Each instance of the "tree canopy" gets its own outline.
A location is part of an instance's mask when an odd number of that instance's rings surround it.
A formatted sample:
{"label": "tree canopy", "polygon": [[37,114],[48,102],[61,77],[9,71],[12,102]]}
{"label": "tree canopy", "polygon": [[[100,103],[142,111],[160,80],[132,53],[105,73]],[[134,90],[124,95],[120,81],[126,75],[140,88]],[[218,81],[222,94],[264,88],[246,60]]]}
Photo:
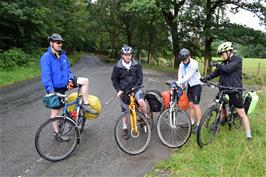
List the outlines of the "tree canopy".
{"label": "tree canopy", "polygon": [[2,0],[0,3],[0,52],[4,52],[12,48],[20,48],[25,51],[29,51],[38,48],[48,47],[47,37],[53,33],[59,33],[64,37],[65,41],[64,47],[70,52],[75,51],[86,51],[103,53],[108,55],[113,58],[119,58],[119,48],[124,44],[128,44],[133,46],[135,50],[135,58],[140,59],[144,56],[148,59],[148,63],[154,63],[160,57],[173,61],[174,67],[178,67],[179,61],[177,57],[178,51],[184,47],[190,49],[193,56],[204,56],[206,67],[211,57],[215,46],[213,42],[222,41],[231,41],[239,46],[238,54],[249,57],[259,57],[266,58],[265,48],[266,46],[266,33],[259,31],[237,24],[232,24],[226,15],[228,11],[238,13],[239,9],[249,10],[259,17],[261,21],[261,25],[266,25],[265,17],[266,11],[265,3],[260,0],[251,1],[245,0],[206,0],[202,1],[196,0],[189,1],[185,0],[175,0],[171,1],[163,0],[99,0],[95,1],[83,0]]}

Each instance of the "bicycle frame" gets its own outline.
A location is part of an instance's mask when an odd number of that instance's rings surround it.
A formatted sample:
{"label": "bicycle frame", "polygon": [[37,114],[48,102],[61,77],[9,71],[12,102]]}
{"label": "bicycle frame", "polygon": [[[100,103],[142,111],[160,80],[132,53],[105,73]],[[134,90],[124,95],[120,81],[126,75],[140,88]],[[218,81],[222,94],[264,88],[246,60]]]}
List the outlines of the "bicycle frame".
{"label": "bicycle frame", "polygon": [[175,114],[173,114],[174,112],[174,110],[177,106],[177,89],[173,88],[170,88],[170,124],[171,128],[176,128],[176,123]]}
{"label": "bicycle frame", "polygon": [[135,99],[133,94],[130,94],[130,102],[129,106],[130,114],[130,122],[131,130],[131,134],[133,137],[137,137],[139,136],[139,132],[137,124],[136,110],[137,106]]}
{"label": "bicycle frame", "polygon": [[63,117],[68,117],[69,113],[67,109],[68,106],[75,105],[75,108],[76,114],[74,118],[74,122],[77,124],[79,120],[78,120],[80,112],[80,106],[82,103],[82,98],[80,94],[80,86],[78,86],[78,90],[77,95],[78,95],[76,99],[77,100],[71,101],[73,102],[66,103],[67,101],[67,97],[65,98],[65,102],[63,110]]}

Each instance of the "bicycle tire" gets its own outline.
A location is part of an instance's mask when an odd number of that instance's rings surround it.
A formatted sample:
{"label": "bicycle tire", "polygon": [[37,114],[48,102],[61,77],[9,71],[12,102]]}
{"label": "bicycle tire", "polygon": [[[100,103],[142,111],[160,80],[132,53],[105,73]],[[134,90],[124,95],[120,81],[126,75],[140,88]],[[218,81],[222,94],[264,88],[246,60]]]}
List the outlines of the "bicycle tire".
{"label": "bicycle tire", "polygon": [[173,115],[175,116],[176,126],[174,127],[173,128],[170,124],[170,108],[167,108],[159,117],[157,123],[157,133],[162,143],[168,147],[172,148],[176,148],[180,147],[185,144],[188,140],[190,138],[192,129],[191,124],[190,118],[188,117],[187,113],[182,110],[178,108],[174,108]]}
{"label": "bicycle tire", "polygon": [[[151,138],[151,130],[150,125],[145,116],[139,112],[137,110],[136,113],[138,124],[139,129],[138,127],[140,133],[138,137],[134,137],[130,134],[131,130],[129,118],[130,114],[130,111],[127,111],[118,118],[115,125],[114,132],[115,140],[120,149],[126,153],[132,155],[136,155],[141,153],[145,151],[147,148],[150,142]],[[120,135],[122,135],[123,127],[123,119],[124,117],[128,117],[127,124],[127,126],[129,134],[129,139],[125,139]]]}
{"label": "bicycle tire", "polygon": [[[75,123],[67,118],[65,120],[62,116],[58,116],[58,117],[46,120],[39,128],[36,133],[35,138],[35,147],[39,155],[45,159],[49,161],[53,161],[54,162],[63,160],[70,156],[70,154],[74,151],[79,140],[79,131]],[[57,140],[53,134],[53,129],[51,124],[55,122],[57,123],[62,135],[67,136],[69,137],[69,141],[61,141]],[[66,150],[65,152],[64,150],[64,146]]]}
{"label": "bicycle tire", "polygon": [[218,115],[218,108],[214,105],[213,105],[205,111],[200,122],[197,133],[197,144],[202,148],[206,145],[212,142],[214,138],[217,134],[219,130],[219,125],[221,124],[215,125],[216,119],[221,115]]}

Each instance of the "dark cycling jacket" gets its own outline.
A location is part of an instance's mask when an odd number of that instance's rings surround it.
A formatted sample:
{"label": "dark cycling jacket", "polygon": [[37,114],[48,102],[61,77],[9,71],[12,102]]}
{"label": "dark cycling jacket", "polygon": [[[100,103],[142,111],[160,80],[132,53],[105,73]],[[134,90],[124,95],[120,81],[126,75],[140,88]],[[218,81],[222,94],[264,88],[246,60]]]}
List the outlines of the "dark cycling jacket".
{"label": "dark cycling jacket", "polygon": [[205,77],[207,78],[205,79],[209,80],[214,78],[218,76],[220,76],[220,78],[219,82],[222,86],[231,87],[235,87],[242,88],[242,58],[238,56],[232,56],[229,60],[223,61],[222,64],[218,64],[216,67],[218,68],[215,71]]}
{"label": "dark cycling jacket", "polygon": [[143,79],[143,73],[141,65],[134,59],[132,59],[132,63],[129,69],[129,70],[122,65],[122,60],[121,58],[113,68],[113,70],[111,78],[114,88],[118,91],[120,90],[125,91],[129,91],[127,90],[134,88],[132,87],[137,87],[142,85]]}
{"label": "dark cycling jacket", "polygon": [[42,55],[40,60],[41,74],[42,81],[43,85],[47,92],[52,92],[56,88],[63,88],[67,86],[68,82],[68,81],[73,79],[73,75],[71,73],[69,60],[68,59],[64,50],[59,57],[59,59],[52,51],[50,46],[47,51]]}

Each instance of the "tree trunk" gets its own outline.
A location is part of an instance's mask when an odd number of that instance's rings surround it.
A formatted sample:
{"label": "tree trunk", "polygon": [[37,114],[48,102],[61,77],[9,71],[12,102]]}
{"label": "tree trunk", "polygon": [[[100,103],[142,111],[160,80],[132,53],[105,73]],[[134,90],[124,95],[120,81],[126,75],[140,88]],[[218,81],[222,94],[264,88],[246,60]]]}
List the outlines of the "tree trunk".
{"label": "tree trunk", "polygon": [[178,59],[179,45],[179,39],[177,29],[177,25],[174,23],[172,23],[170,27],[171,34],[172,38],[173,47],[174,63],[174,69],[178,69],[179,68],[180,60]]}
{"label": "tree trunk", "polygon": [[211,68],[209,67],[209,63],[212,55],[211,52],[211,45],[213,41],[213,39],[211,38],[207,38],[205,41],[205,45],[204,60],[204,71],[203,75],[205,75],[206,76],[209,72],[210,74],[210,70]]}
{"label": "tree trunk", "polygon": [[151,60],[152,60],[151,58],[152,54],[152,46],[154,37],[153,22],[152,20],[150,23],[150,28],[149,32],[148,36],[149,34],[148,49],[148,62],[147,60],[148,64],[151,64]]}

